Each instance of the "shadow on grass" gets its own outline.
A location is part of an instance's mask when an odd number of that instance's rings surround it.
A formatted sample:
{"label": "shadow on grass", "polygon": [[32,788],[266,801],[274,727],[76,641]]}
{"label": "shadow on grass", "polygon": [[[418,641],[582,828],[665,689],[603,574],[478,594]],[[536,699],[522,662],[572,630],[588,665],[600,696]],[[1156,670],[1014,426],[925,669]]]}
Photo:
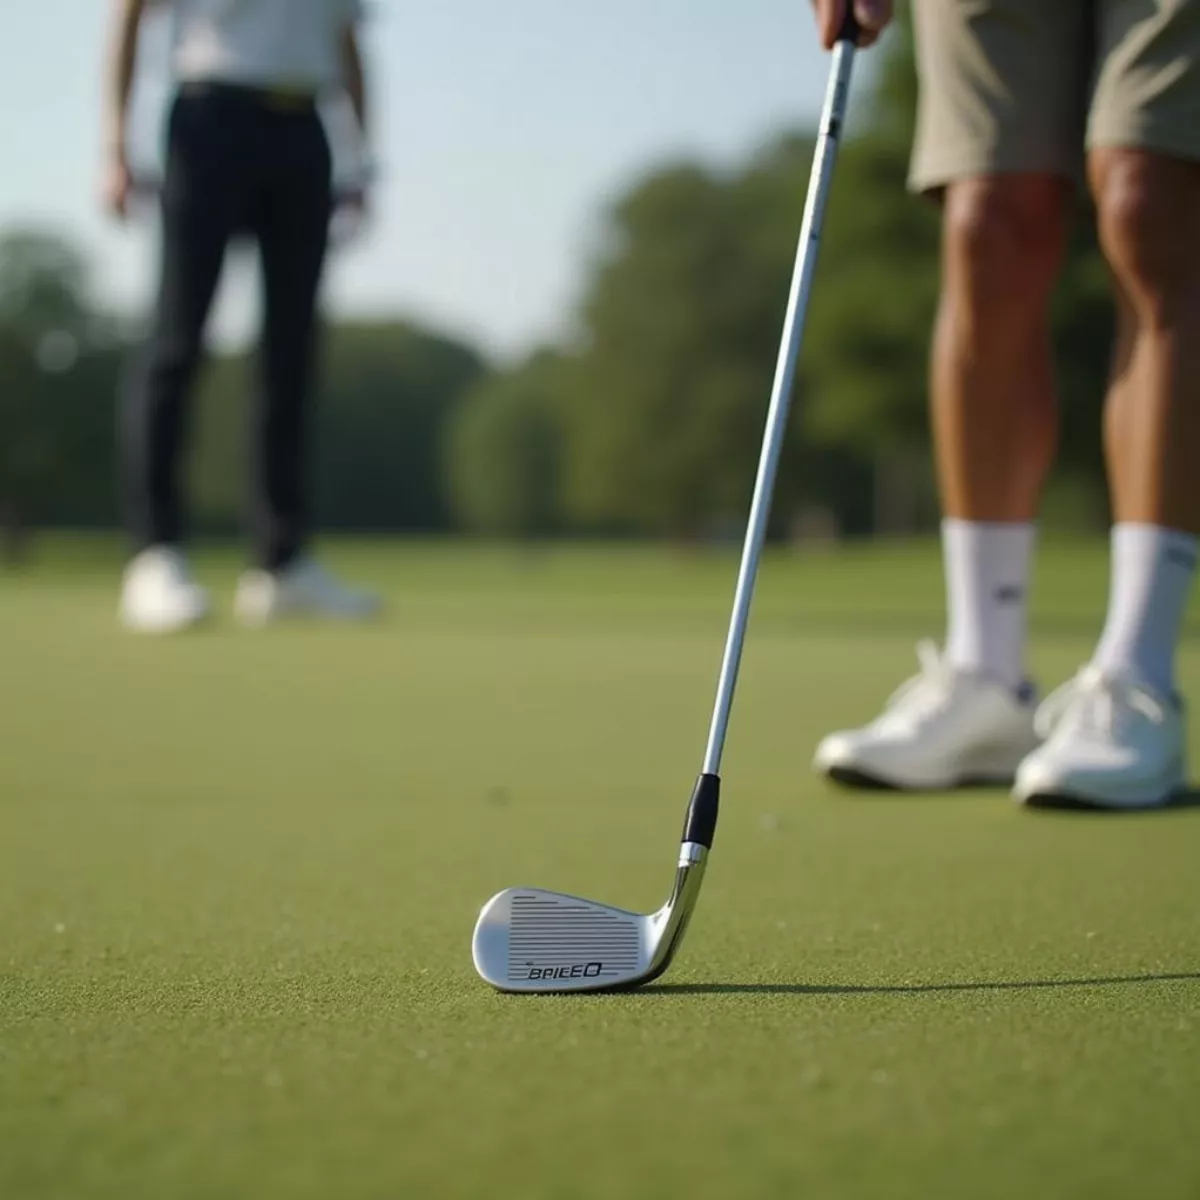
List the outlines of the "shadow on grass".
{"label": "shadow on grass", "polygon": [[[1070,818],[1092,817],[1110,820],[1167,816],[1185,810],[1200,811],[1200,787],[1192,786],[1165,805],[1143,809],[1107,809],[1077,802],[1065,797],[1044,797],[1022,806],[1024,810],[1043,818],[1058,816]],[[908,796],[924,800],[944,798],[951,802],[965,792],[991,792],[1002,794],[1006,789],[1001,785],[985,782],[968,782],[952,789],[930,792],[906,791],[864,779],[850,781],[834,779],[835,795],[851,802],[868,802],[875,800],[894,804]]]}
{"label": "shadow on grass", "polygon": [[1103,987],[1171,982],[1200,982],[1200,972],[1184,972],[1049,980],[953,982],[947,983],[899,985],[782,984],[726,983],[672,984],[655,984],[641,989],[641,994],[674,995],[727,994],[863,995],[897,995],[941,993],[1006,991]]}
{"label": "shadow on grass", "polygon": [[1200,789],[1193,786],[1173,798],[1168,804],[1149,809],[1106,809],[1076,802],[1064,797],[1042,798],[1025,806],[1030,811],[1042,815],[1056,815],[1077,818],[1081,817],[1118,818],[1140,818],[1169,815],[1184,810],[1200,811]]}

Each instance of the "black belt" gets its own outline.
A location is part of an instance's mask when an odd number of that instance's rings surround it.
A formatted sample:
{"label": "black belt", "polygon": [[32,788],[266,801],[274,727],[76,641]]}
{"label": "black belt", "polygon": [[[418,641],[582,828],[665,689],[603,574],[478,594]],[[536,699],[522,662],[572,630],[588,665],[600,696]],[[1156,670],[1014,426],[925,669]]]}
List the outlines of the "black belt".
{"label": "black belt", "polygon": [[178,88],[180,96],[220,99],[224,98],[248,101],[273,111],[295,113],[309,113],[317,111],[318,93],[314,88],[301,86],[244,84],[221,81],[184,81]]}

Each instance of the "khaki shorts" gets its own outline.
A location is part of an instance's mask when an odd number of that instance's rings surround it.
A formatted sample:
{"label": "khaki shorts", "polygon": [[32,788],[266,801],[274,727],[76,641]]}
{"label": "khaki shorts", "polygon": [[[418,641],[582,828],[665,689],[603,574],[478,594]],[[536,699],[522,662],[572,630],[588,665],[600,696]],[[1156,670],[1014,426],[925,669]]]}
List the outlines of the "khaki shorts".
{"label": "khaki shorts", "polygon": [[1085,147],[1119,146],[1141,148],[1185,159],[1200,160],[1200,0],[912,0],[921,95],[909,184],[917,191],[933,190],[964,176],[1008,172],[1041,172],[1079,177]]}

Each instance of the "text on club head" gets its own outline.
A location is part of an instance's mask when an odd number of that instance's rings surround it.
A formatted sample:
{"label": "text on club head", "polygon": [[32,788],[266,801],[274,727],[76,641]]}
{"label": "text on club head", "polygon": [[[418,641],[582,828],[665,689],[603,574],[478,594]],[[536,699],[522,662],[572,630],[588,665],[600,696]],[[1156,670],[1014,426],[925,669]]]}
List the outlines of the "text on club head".
{"label": "text on club head", "polygon": [[549,967],[531,967],[526,978],[532,980],[594,978],[599,976],[603,968],[602,962],[590,962],[585,964],[575,964],[571,966]]}

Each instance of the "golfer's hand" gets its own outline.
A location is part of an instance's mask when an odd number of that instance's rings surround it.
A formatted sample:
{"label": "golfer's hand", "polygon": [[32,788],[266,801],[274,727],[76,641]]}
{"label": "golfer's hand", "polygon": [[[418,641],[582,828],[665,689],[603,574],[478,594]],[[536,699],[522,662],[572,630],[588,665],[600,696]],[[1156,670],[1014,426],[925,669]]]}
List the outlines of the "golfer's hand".
{"label": "golfer's hand", "polygon": [[367,185],[356,185],[339,192],[337,204],[339,208],[360,219],[366,218],[370,205]]}
{"label": "golfer's hand", "polygon": [[834,46],[845,18],[847,5],[853,2],[855,15],[861,30],[857,45],[864,48],[874,43],[893,16],[894,5],[893,0],[812,0],[821,41],[827,51]]}
{"label": "golfer's hand", "polygon": [[368,224],[370,215],[370,202],[369,189],[366,184],[357,184],[352,186],[339,189],[336,195],[331,228],[331,241],[336,246],[346,246],[362,238]]}
{"label": "golfer's hand", "polygon": [[118,154],[111,158],[105,170],[102,182],[101,197],[105,210],[118,220],[124,221],[128,215],[134,188],[132,176],[124,156]]}

